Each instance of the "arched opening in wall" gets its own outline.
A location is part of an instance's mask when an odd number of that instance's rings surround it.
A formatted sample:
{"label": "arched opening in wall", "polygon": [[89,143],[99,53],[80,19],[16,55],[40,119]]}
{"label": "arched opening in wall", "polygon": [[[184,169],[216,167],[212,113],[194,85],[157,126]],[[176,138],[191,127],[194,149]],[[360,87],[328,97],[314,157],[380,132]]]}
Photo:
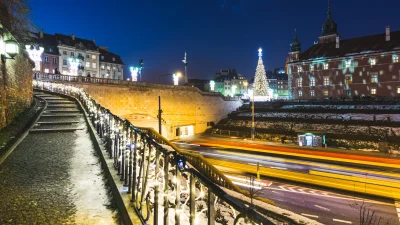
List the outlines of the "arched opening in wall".
{"label": "arched opening in wall", "polygon": [[[144,114],[132,114],[128,115],[125,115],[124,118],[130,121],[132,125],[136,126],[137,127],[150,127],[157,131],[159,131],[158,118],[149,116],[150,115]],[[162,121],[162,128],[161,126],[162,131],[162,135],[168,139],[171,139],[170,134],[169,134],[164,121],[163,123]]]}

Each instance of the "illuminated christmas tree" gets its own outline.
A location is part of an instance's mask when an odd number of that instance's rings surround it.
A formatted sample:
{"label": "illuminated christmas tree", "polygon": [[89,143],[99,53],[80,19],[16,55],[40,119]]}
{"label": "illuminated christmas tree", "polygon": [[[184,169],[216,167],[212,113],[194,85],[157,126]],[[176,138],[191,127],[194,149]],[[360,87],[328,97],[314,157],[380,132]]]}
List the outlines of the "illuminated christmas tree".
{"label": "illuminated christmas tree", "polygon": [[266,77],[266,73],[262,59],[262,50],[261,48],[257,51],[259,52],[258,54],[259,58],[258,63],[256,70],[254,82],[254,95],[257,96],[268,96],[268,82]]}

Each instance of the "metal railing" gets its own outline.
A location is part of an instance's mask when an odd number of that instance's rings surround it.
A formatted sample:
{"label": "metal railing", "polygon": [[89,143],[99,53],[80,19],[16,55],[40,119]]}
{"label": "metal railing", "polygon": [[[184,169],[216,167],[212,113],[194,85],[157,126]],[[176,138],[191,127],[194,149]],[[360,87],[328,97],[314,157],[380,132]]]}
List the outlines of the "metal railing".
{"label": "metal railing", "polygon": [[[151,128],[139,128],[113,114],[107,109],[98,104],[85,92],[79,88],[67,85],[48,82],[34,81],[35,88],[55,92],[74,97],[79,100],[88,114],[93,125],[104,144],[108,156],[112,159],[114,167],[127,189],[127,193],[131,195],[131,202],[136,212],[146,224],[201,224],[205,223],[213,225],[217,222],[225,224],[298,224],[286,216],[272,211],[262,213],[254,207],[247,204],[228,194],[220,186],[241,193],[245,193],[200,155],[182,151]],[[171,147],[164,147],[165,144]]]}
{"label": "metal railing", "polygon": [[196,87],[187,86],[171,85],[151,83],[130,81],[126,80],[120,80],[105,78],[91,77],[79,76],[75,76],[59,74],[55,74],[39,72],[35,72],[33,75],[33,80],[52,81],[68,82],[85,83],[107,84],[116,85],[122,85],[139,88],[152,88],[173,89],[186,90],[191,91],[195,91],[199,93],[204,96],[218,96],[222,98],[226,101],[239,101],[241,98],[235,97],[223,96],[220,92],[204,92],[200,90]]}

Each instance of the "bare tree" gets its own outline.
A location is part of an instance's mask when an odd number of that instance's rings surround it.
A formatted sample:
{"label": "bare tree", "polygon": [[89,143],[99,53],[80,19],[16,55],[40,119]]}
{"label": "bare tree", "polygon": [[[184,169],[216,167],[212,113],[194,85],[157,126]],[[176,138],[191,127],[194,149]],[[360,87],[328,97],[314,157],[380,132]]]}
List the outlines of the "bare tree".
{"label": "bare tree", "polygon": [[28,5],[29,0],[0,0],[0,21],[6,29],[8,29],[16,39],[20,42],[24,43],[30,41],[30,33],[37,30],[33,23],[31,22],[30,15],[30,9]]}
{"label": "bare tree", "polygon": [[362,225],[389,225],[390,223],[390,219],[383,218],[383,217],[379,215],[379,211],[375,210],[371,205],[367,205],[363,199],[362,203],[355,202],[349,206],[353,207],[359,214],[359,224]]}

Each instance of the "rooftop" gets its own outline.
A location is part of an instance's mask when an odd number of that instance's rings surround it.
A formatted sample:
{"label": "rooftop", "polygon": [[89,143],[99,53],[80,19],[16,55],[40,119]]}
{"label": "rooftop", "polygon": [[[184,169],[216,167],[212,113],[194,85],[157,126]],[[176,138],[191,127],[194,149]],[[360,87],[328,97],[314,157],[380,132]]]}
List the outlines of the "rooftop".
{"label": "rooftop", "polygon": [[386,34],[384,33],[374,35],[366,36],[343,40],[340,40],[340,44],[339,48],[336,48],[336,42],[332,42],[320,44],[316,44],[311,47],[304,52],[300,54],[300,61],[304,60],[308,60],[320,58],[329,58],[344,57],[371,53],[386,52],[396,50],[400,50],[400,31],[390,32],[390,41],[385,41]]}

